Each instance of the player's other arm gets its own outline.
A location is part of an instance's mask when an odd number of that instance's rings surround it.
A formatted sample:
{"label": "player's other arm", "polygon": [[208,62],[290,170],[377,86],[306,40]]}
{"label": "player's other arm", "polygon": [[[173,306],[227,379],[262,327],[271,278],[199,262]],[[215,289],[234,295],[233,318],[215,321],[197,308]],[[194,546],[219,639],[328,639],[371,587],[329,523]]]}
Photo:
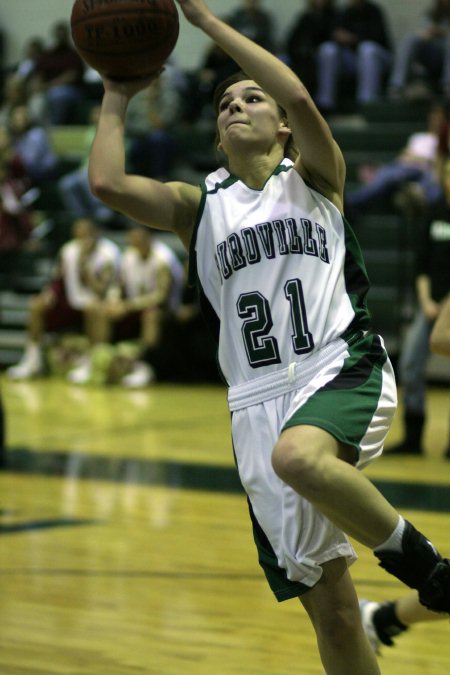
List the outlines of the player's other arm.
{"label": "player's other arm", "polygon": [[127,174],[125,167],[125,145],[124,141],[126,112],[129,100],[144,84],[114,83],[105,79],[105,91],[96,133],[90,154],[89,169],[90,186],[93,194],[114,209],[139,222],[155,228],[173,231],[179,236],[185,246],[188,246],[201,194],[199,188],[180,182],[163,183],[144,177]]}
{"label": "player's other arm", "polygon": [[431,334],[430,345],[432,351],[437,354],[450,357],[450,293],[443,303],[438,317],[435,323]]}
{"label": "player's other arm", "polygon": [[328,198],[342,211],[345,176],[345,165],[342,153],[333,138],[329,127],[317,108],[305,86],[292,70],[276,57],[238,32],[214,15],[203,0],[177,0],[186,18],[204,32],[218,45],[287,112],[288,124],[292,132],[295,143],[301,153],[295,165],[300,174],[318,190]]}

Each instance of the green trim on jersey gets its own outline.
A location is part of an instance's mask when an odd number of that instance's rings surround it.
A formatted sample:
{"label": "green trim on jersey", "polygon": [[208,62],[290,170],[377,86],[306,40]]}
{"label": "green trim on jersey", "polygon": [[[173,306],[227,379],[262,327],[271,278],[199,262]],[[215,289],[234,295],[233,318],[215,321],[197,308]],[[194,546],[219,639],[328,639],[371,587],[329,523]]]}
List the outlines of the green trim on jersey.
{"label": "green trim on jersey", "polygon": [[[227,189],[236,183],[241,181],[245,186],[245,183],[237,176],[228,172],[228,176],[221,182],[217,182],[212,190],[208,190],[206,184],[206,179],[200,184],[202,195],[198,209],[190,244],[189,257],[188,281],[189,285],[194,286],[198,285],[198,276],[196,260],[196,244],[198,231],[205,207],[206,201],[208,195],[216,194],[220,189]],[[261,190],[254,190],[257,192],[262,192],[268,182],[272,177],[294,169],[293,165],[286,165],[281,162],[268,177]]]}
{"label": "green trim on jersey", "polygon": [[345,339],[347,335],[351,335],[357,330],[369,330],[371,326],[371,319],[369,310],[367,304],[367,294],[370,287],[370,283],[362,253],[356,236],[346,218],[342,214],[342,218],[345,234],[345,252],[344,275],[346,290],[355,316],[342,337]]}
{"label": "green trim on jersey", "polygon": [[197,286],[199,281],[198,277],[197,268],[196,244],[198,231],[205,207],[207,194],[206,183],[204,182],[200,185],[202,194],[197,213],[196,220],[194,225],[190,244],[188,270],[188,282],[190,286]]}
{"label": "green trim on jersey", "polygon": [[267,184],[273,176],[277,176],[281,173],[289,171],[294,169],[294,165],[285,165],[280,163],[273,171],[268,177],[265,182],[261,188],[252,188],[247,185],[244,181],[234,174],[230,174],[230,177],[221,184],[216,185],[216,190],[210,192],[210,194],[216,192],[222,187],[228,187],[236,182],[241,182],[246,188],[255,192],[263,192]]}

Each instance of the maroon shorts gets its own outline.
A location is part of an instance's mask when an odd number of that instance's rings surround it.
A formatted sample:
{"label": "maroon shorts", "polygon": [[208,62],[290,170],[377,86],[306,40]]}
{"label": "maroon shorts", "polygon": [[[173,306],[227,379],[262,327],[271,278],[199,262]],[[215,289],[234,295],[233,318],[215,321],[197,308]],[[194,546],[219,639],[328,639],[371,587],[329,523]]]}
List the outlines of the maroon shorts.
{"label": "maroon shorts", "polygon": [[142,310],[137,310],[129,313],[114,324],[114,340],[117,341],[133,340],[137,339],[141,336],[142,328]]}
{"label": "maroon shorts", "polygon": [[83,329],[83,312],[70,306],[66,295],[64,283],[62,279],[57,279],[51,283],[51,289],[55,296],[56,300],[55,304],[49,309],[45,316],[45,327],[48,332],[61,332],[71,330],[79,332]]}

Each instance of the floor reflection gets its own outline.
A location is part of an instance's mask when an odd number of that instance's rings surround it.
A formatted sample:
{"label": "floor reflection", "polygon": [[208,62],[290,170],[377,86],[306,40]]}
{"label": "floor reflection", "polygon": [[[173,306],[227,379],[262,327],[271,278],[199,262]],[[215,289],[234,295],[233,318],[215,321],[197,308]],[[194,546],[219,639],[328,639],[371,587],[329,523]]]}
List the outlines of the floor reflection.
{"label": "floor reflection", "polygon": [[[235,468],[213,465],[162,460],[91,455],[76,452],[54,451],[50,452],[36,451],[26,448],[14,448],[5,453],[2,470],[8,472],[62,477],[69,481],[80,480],[91,480],[134,485],[146,485],[228,493],[241,493],[242,489]],[[388,499],[398,508],[407,508],[446,513],[450,511],[450,489],[445,485],[413,482],[374,480],[373,482]]]}

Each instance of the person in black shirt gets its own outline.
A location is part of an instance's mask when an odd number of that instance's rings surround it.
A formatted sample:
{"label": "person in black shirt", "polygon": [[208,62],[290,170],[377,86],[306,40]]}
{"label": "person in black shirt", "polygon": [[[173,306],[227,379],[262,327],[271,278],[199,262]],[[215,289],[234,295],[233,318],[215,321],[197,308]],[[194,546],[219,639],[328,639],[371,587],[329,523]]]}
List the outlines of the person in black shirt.
{"label": "person in black shirt", "polygon": [[[443,189],[443,196],[430,207],[427,214],[423,233],[418,242],[416,285],[418,304],[418,309],[415,317],[409,328],[402,350],[399,363],[399,380],[403,387],[405,436],[401,443],[388,450],[389,454],[424,454],[422,439],[425,421],[426,378],[425,374],[428,357],[430,353],[430,336],[434,323],[441,311],[444,301],[450,290],[450,154],[443,160],[441,178]],[[450,459],[450,443],[444,455]]]}
{"label": "person in black shirt", "polygon": [[236,8],[232,13],[225,17],[225,21],[236,30],[245,36],[269,51],[273,51],[274,47],[274,18],[271,13],[261,6],[262,4],[260,0],[242,0],[241,5]]}
{"label": "person in black shirt", "polygon": [[335,7],[335,0],[309,0],[307,8],[301,11],[295,24],[287,36],[286,53],[289,65],[302,80],[307,88],[311,91],[315,90],[317,82],[316,72],[317,66],[317,52],[320,45],[331,40],[332,32],[336,18],[337,11]]}
{"label": "person in black shirt", "polygon": [[337,16],[331,40],[320,45],[318,52],[318,86],[315,98],[317,104],[322,111],[332,111],[336,106],[339,80],[344,76],[356,77],[356,98],[358,103],[369,103],[375,100],[381,95],[385,77],[390,67],[392,58],[390,40],[384,13],[378,5],[368,0],[350,0],[347,5]]}

